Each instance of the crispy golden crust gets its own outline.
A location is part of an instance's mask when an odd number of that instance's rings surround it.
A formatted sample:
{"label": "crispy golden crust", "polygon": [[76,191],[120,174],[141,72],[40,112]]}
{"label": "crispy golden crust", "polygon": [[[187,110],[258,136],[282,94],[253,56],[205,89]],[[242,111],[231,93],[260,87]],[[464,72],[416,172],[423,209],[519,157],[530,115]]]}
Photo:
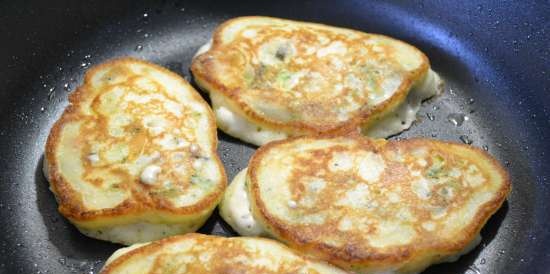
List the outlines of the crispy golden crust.
{"label": "crispy golden crust", "polygon": [[[192,63],[191,70],[197,83],[206,91],[218,93],[228,100],[233,107],[232,111],[238,112],[252,122],[264,128],[285,132],[291,136],[296,135],[327,133],[345,133],[356,129],[360,126],[368,127],[381,117],[390,112],[403,102],[413,84],[424,76],[429,68],[429,62],[426,56],[414,47],[392,38],[376,34],[369,34],[352,30],[311,23],[306,23],[266,17],[251,16],[231,19],[220,25],[213,34],[212,47],[206,52],[196,57]],[[291,33],[303,39],[300,44],[310,44],[316,34],[333,35],[332,40],[349,42],[351,47],[354,42],[347,41],[346,35],[353,35],[359,37],[358,43],[362,43],[364,39],[378,38],[395,43],[413,50],[422,59],[421,63],[417,68],[405,73],[399,86],[389,98],[379,103],[372,105],[365,104],[358,109],[350,112],[349,117],[338,122],[333,111],[335,107],[335,100],[325,96],[333,87],[320,92],[324,95],[301,100],[299,109],[304,109],[304,115],[310,118],[298,119],[293,119],[286,121],[271,117],[252,105],[247,97],[258,99],[262,96],[267,96],[266,102],[283,101],[279,103],[287,107],[297,99],[290,100],[286,98],[285,91],[272,87],[264,87],[262,82],[256,87],[246,85],[244,80],[238,79],[222,79],[219,64],[227,65],[237,73],[244,73],[243,63],[250,60],[243,60],[238,54],[245,54],[241,48],[237,49],[237,44],[251,42],[240,36],[229,43],[223,41],[224,31],[230,27],[241,23],[256,20],[270,20],[278,24],[294,25],[301,29]],[[366,96],[362,98],[354,98],[358,102],[362,102]],[[352,91],[346,90],[339,98]],[[293,89],[293,94],[301,90]],[[390,46],[383,50],[391,51]],[[360,92],[373,92],[372,89]],[[267,27],[266,32],[273,31]],[[277,36],[277,30],[272,36]],[[311,64],[314,68],[320,66]],[[331,73],[325,73],[325,77]],[[320,101],[315,99],[324,98]]]}
{"label": "crispy golden crust", "polygon": [[45,153],[46,168],[51,189],[54,193],[59,204],[59,211],[73,222],[80,223],[106,221],[115,223],[126,223],[130,218],[141,217],[159,220],[170,218],[187,218],[192,215],[199,214],[208,214],[219,201],[226,185],[226,178],[222,163],[216,153],[217,142],[216,131],[213,114],[208,111],[209,127],[204,130],[209,131],[212,160],[218,165],[218,171],[221,175],[221,182],[216,185],[216,190],[193,205],[182,207],[175,207],[170,203],[158,197],[154,197],[148,193],[149,187],[138,183],[139,179],[127,174],[122,174],[127,181],[119,187],[130,189],[132,196],[115,207],[96,210],[90,210],[83,204],[82,195],[75,190],[60,171],[56,154],[61,142],[61,133],[66,124],[87,118],[81,108],[82,104],[95,100],[92,88],[92,78],[98,73],[109,68],[115,68],[123,71],[126,65],[139,64],[145,66],[149,69],[163,74],[173,79],[177,79],[178,84],[191,91],[191,96],[198,104],[207,105],[200,95],[184,80],[178,75],[157,65],[133,58],[118,58],[93,67],[86,72],[83,85],[77,88],[69,97],[69,104],[58,121],[53,125],[47,141]]}
{"label": "crispy golden crust", "polygon": [[[138,247],[108,261],[101,273],[105,274],[124,273],[138,269],[142,273],[346,273],[319,261],[309,259],[279,243],[268,239],[242,237],[230,238],[190,233],[185,235],[167,238]],[[136,266],[146,258],[153,261],[148,263]]]}
{"label": "crispy golden crust", "polygon": [[[273,236],[296,249],[316,256],[348,270],[376,269],[390,266],[401,271],[420,271],[429,265],[461,251],[474,239],[489,218],[503,203],[511,189],[510,178],[502,166],[492,157],[483,150],[461,144],[423,139],[414,139],[399,141],[374,140],[355,136],[345,137],[299,137],[270,143],[258,149],[250,161],[247,182],[254,215]],[[269,164],[275,169],[276,156],[305,144],[310,145],[320,140],[335,142],[335,147],[315,151],[302,148],[299,152],[290,153],[293,163],[285,162],[285,165],[298,165],[277,189],[283,189],[288,183],[292,205],[285,214],[276,212],[272,209],[285,207],[277,202],[279,191],[269,194],[271,200],[264,199],[261,192],[272,186],[260,181],[262,169],[269,170]],[[386,166],[376,179],[365,180],[356,175],[325,172],[330,156],[343,151],[368,151],[381,156]],[[309,185],[300,182],[316,176],[326,180],[323,191],[315,193],[316,204],[308,208],[299,203]],[[411,190],[418,180],[411,176],[411,170],[419,170],[427,176],[447,183],[433,185],[434,191],[427,194]],[[364,196],[347,196],[349,188],[347,180],[366,182],[369,188],[363,195],[369,195],[376,204],[352,205],[346,203],[356,202]],[[470,221],[463,226],[455,226],[452,221],[459,222],[461,210],[470,206],[471,197],[482,197],[485,191],[491,194],[490,199],[481,201]],[[395,224],[404,229],[385,235],[380,224],[385,222]],[[406,158],[403,163],[394,160],[412,153],[419,153],[427,157],[425,163],[415,158]],[[308,216],[316,215],[328,211],[321,223],[300,221]],[[352,227],[345,231],[339,226],[347,216]],[[394,209],[402,209],[404,204],[410,207],[407,214],[393,212]],[[455,174],[454,166],[463,166],[466,173]],[[455,187],[454,192],[442,189],[449,185]],[[414,235],[406,239],[393,237],[408,234]],[[442,218],[440,210],[442,203],[446,205]],[[443,199],[442,193],[452,196],[449,200]],[[298,211],[294,223],[292,217],[293,211]],[[441,160],[444,168],[435,168]],[[399,197],[398,201],[391,201],[393,195]],[[362,217],[368,224],[358,222]],[[278,173],[286,173],[284,169],[278,169]],[[451,176],[457,176],[453,183]]]}

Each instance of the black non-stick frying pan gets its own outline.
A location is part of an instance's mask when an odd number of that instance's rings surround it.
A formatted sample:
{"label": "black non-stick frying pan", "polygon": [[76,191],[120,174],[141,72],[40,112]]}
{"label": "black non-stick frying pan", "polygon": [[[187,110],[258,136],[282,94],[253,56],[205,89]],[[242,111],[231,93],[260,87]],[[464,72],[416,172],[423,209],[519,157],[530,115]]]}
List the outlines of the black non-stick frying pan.
{"label": "black non-stick frying pan", "polygon": [[[161,64],[191,80],[188,68],[193,54],[200,45],[206,42],[215,26],[224,20],[241,15],[267,15],[323,23],[393,36],[416,45],[428,55],[436,71],[441,72],[447,83],[445,94],[424,105],[414,126],[396,138],[420,136],[463,142],[486,149],[506,166],[512,176],[513,190],[508,200],[482,230],[483,241],[478,247],[455,263],[446,263],[429,268],[425,273],[550,273],[550,163],[550,118],[549,23],[550,5],[547,0],[538,3],[493,1],[484,3],[476,1],[450,1],[446,2],[408,1],[369,2],[365,1],[293,1],[251,2],[196,0],[175,2],[167,1],[140,3],[136,1],[14,1],[0,4],[0,273],[96,273],[110,254],[120,246],[85,237],[57,213],[55,201],[41,172],[44,144],[50,128],[67,104],[67,94],[79,84],[86,69],[109,58],[130,55]],[[245,165],[255,148],[220,133],[219,152],[230,179]],[[199,232],[226,235],[235,235],[215,214]]]}

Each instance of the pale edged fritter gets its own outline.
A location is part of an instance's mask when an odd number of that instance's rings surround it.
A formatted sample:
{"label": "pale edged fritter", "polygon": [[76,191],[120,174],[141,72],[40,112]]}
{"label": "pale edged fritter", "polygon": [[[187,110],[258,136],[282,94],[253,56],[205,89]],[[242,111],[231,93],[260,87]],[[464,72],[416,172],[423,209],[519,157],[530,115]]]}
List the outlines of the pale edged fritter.
{"label": "pale edged fritter", "polygon": [[428,59],[421,51],[406,43],[386,36],[324,25],[265,17],[253,16],[235,18],[227,21],[216,29],[210,42],[199,49],[192,63],[191,70],[196,81],[201,88],[209,93],[219,128],[228,134],[250,143],[259,145],[293,136],[323,133],[343,133],[359,129],[365,134],[372,137],[385,137],[396,134],[410,127],[422,101],[442,92],[442,80],[430,67]]}
{"label": "pale edged fritter", "polygon": [[191,233],[181,236],[176,236],[145,244],[138,244],[117,250],[107,261],[101,272],[103,274],[134,273],[169,274],[174,273],[214,273],[225,274],[229,273],[302,274],[330,274],[347,273],[342,270],[321,261],[311,259],[273,240],[249,237],[238,237],[228,238],[216,236]]}
{"label": "pale edged fritter", "polygon": [[[456,260],[461,255],[473,249],[480,241],[479,232],[489,218],[503,203],[511,188],[508,174],[496,160],[483,151],[467,145],[424,139],[390,141],[354,136],[341,137],[299,137],[270,143],[258,149],[250,161],[248,168],[231,183],[220,205],[222,216],[241,235],[267,235],[282,241],[291,247],[336,265],[344,269],[361,273],[417,273],[432,264]],[[234,195],[240,195],[241,204],[235,201]]]}
{"label": "pale edged fritter", "polygon": [[86,73],[83,84],[69,96],[69,105],[51,130],[47,143],[44,160],[44,173],[59,204],[59,211],[83,233],[91,237],[124,244],[130,244],[155,240],[163,237],[195,231],[204,223],[220,200],[226,185],[226,176],[221,162],[216,153],[217,139],[214,115],[208,105],[192,87],[178,75],[154,64],[130,58],[112,60],[92,68]]}

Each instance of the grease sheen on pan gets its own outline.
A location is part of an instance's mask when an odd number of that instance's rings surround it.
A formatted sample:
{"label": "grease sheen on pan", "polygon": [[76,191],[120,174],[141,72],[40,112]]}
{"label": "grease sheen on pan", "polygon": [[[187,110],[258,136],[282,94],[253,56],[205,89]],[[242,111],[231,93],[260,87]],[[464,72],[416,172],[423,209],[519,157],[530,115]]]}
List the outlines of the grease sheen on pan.
{"label": "grease sheen on pan", "polygon": [[139,244],[117,250],[108,260],[101,273],[106,274],[129,273],[160,273],[165,274],[174,273],[217,273],[221,274],[238,273],[309,274],[344,274],[345,272],[326,263],[310,259],[273,240],[258,238],[241,237],[229,238],[191,233],[183,236],[176,236],[145,244]]}
{"label": "grease sheen on pan", "polygon": [[48,138],[44,160],[44,172],[59,204],[59,211],[83,233],[91,237],[124,244],[149,241],[172,235],[194,231],[206,220],[221,198],[226,182],[224,169],[216,153],[217,139],[214,117],[209,107],[195,90],[178,75],[156,65],[131,58],[123,58],[110,61],[92,68],[86,73],[83,85],[69,96],[70,103],[59,120],[54,125]]}
{"label": "grease sheen on pan", "polygon": [[291,136],[333,132],[337,133],[360,129],[369,136],[384,137],[398,133],[411,126],[422,100],[441,92],[442,82],[438,75],[431,70],[427,57],[415,47],[398,40],[384,36],[328,26],[266,17],[239,17],[226,22],[217,28],[210,42],[199,50],[190,68],[199,86],[209,93],[219,127],[228,134],[257,145]]}
{"label": "grease sheen on pan", "polygon": [[416,273],[435,263],[455,260],[461,255],[469,251],[479,243],[479,232],[491,215],[500,207],[510,190],[508,175],[499,163],[483,151],[469,146],[426,139],[415,139],[400,141],[373,140],[362,137],[301,137],[270,143],[260,148],[251,159],[248,169],[234,179],[220,205],[222,217],[242,235],[262,235],[276,238],[296,249],[328,261],[344,269],[367,273]]}

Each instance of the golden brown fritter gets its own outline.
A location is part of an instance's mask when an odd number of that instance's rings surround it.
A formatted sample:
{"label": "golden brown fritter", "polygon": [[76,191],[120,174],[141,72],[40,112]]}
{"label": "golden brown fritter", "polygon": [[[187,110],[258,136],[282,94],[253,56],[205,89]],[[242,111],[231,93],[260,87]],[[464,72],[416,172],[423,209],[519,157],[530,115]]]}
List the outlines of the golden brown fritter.
{"label": "golden brown fritter", "polygon": [[121,58],[91,68],[86,74],[83,85],[70,95],[70,104],[51,130],[46,147],[44,170],[51,187],[59,203],[59,211],[84,233],[92,237],[127,244],[152,240],[167,236],[196,230],[207,218],[220,199],[226,184],[226,179],[223,167],[216,153],[217,139],[214,118],[210,109],[197,92],[184,80],[176,74],[151,63],[129,58]]}

